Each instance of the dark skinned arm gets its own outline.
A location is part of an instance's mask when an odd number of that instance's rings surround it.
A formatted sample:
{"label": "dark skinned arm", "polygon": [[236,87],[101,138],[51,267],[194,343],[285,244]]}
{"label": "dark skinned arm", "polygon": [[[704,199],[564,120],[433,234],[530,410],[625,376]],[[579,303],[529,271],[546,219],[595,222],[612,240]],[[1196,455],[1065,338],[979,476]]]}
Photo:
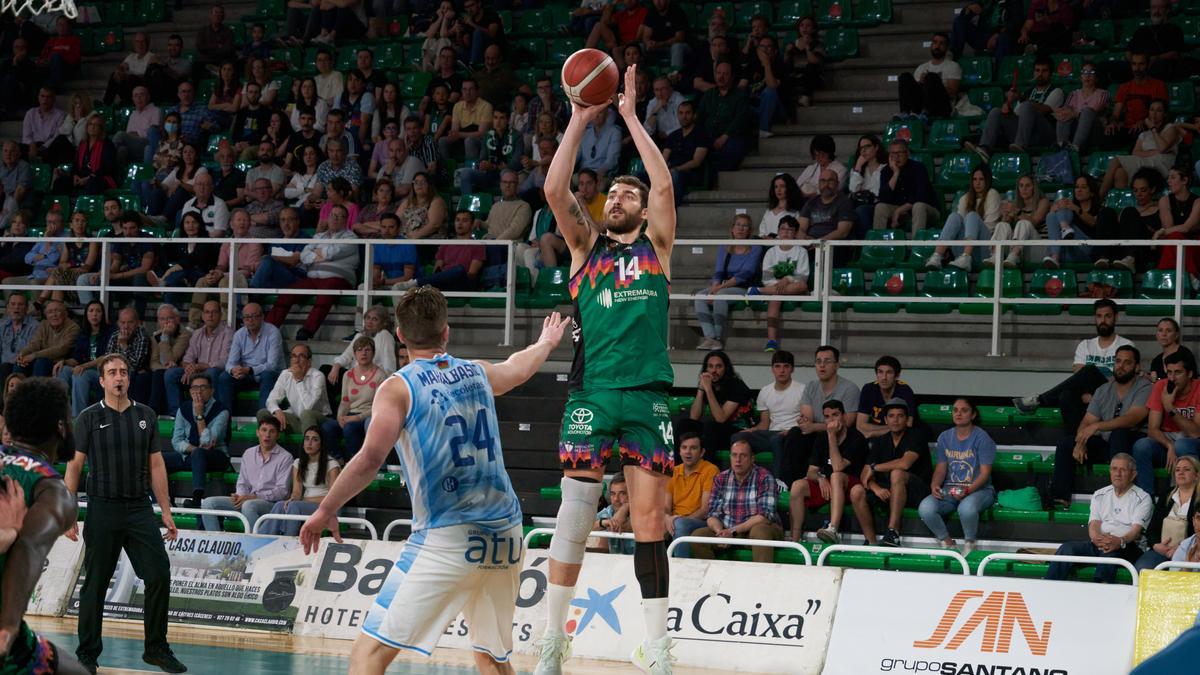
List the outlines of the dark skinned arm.
{"label": "dark skinned arm", "polygon": [[48,554],[59,536],[76,522],[77,502],[61,480],[43,479],[36,485],[34,503],[29,509],[17,540],[9,550],[6,565],[0,587],[3,597],[0,603],[0,653],[7,654],[19,630],[24,613]]}

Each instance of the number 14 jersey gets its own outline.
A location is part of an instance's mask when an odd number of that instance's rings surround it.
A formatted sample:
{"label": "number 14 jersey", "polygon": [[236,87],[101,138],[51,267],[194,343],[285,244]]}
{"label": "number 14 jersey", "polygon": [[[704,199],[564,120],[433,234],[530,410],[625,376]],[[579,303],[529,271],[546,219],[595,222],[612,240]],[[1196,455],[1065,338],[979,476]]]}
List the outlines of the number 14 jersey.
{"label": "number 14 jersey", "polygon": [[396,446],[412,503],[414,531],[472,523],[485,531],[502,532],[522,523],[522,517],[519,502],[504,466],[493,393],[483,367],[473,362],[440,353],[433,359],[416,359],[395,373],[409,385],[410,407]]}

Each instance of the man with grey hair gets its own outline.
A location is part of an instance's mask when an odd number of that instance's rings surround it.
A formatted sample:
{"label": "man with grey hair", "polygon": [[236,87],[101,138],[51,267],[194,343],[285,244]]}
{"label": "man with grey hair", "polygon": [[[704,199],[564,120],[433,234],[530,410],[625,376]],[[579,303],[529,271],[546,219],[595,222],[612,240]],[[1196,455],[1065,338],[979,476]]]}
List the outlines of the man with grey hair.
{"label": "man with grey hair", "polygon": [[[1126,453],[1117,453],[1110,461],[1110,485],[1099,489],[1092,495],[1088,526],[1089,541],[1067,541],[1056,550],[1056,555],[1068,555],[1119,558],[1135,563],[1146,548],[1145,530],[1148,526],[1153,512],[1153,502],[1150,495],[1134,484],[1137,473],[1133,456]],[[1055,562],[1050,564],[1045,579],[1065,580],[1077,563]],[[1116,578],[1116,565],[1097,565],[1094,577],[1097,582],[1112,583]]]}
{"label": "man with grey hair", "polygon": [[383,372],[391,374],[397,370],[396,343],[389,326],[389,318],[387,310],[381,305],[374,305],[364,313],[362,330],[352,335],[344,351],[336,358],[330,367],[322,366],[321,370],[327,373],[327,394],[330,402],[339,400],[341,389],[341,380],[344,372],[352,368],[355,362],[353,348],[355,341],[360,337],[369,337],[375,342],[375,362]]}
{"label": "man with grey hair", "polygon": [[163,303],[157,309],[157,329],[151,336],[151,352],[149,360],[150,380],[150,396],[147,404],[160,414],[173,414],[174,410],[167,410],[164,376],[169,369],[178,367],[189,345],[192,331],[181,323],[179,310],[171,303]]}
{"label": "man with grey hair", "polygon": [[505,169],[500,173],[500,199],[494,203],[486,219],[481,222],[487,228],[487,238],[499,240],[519,240],[524,238],[530,225],[532,212],[529,204],[518,197],[519,176],[516,171]]}
{"label": "man with grey hair", "polygon": [[153,160],[153,153],[147,153],[150,129],[161,122],[162,113],[151,101],[149,90],[146,86],[138,85],[132,89],[132,99],[134,108],[130,113],[124,130],[114,135],[112,140],[118,151],[118,163],[123,165],[128,161],[139,162],[144,161],[148,163]]}
{"label": "man with grey hair", "polygon": [[246,205],[245,210],[250,220],[249,237],[254,238],[278,238],[283,235],[279,227],[279,218],[284,206],[283,202],[276,198],[274,186],[271,180],[266,177],[259,177],[249,186],[251,199]]}
{"label": "man with grey hair", "polygon": [[181,222],[183,214],[194,211],[199,213],[210,237],[218,237],[224,235],[228,227],[230,214],[229,209],[225,201],[214,194],[214,178],[207,169],[201,168],[196,173],[193,179],[194,197],[186,202],[180,212],[179,218]]}
{"label": "man with grey hair", "polygon": [[667,137],[681,126],[677,116],[678,106],[685,100],[682,94],[674,90],[669,79],[665,77],[657,77],[653,83],[653,96],[647,104],[643,125],[647,132],[660,143],[664,143]]}

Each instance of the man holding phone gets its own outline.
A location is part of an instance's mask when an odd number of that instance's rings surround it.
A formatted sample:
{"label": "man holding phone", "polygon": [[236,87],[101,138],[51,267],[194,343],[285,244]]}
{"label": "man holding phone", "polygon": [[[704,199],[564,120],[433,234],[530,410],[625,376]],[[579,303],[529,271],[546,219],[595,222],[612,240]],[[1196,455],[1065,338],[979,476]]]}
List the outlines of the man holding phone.
{"label": "man holding phone", "polygon": [[1163,358],[1167,377],[1155,383],[1147,401],[1149,411],[1147,435],[1132,446],[1137,472],[1135,484],[1149,494],[1154,495],[1154,466],[1165,466],[1171,471],[1180,455],[1200,456],[1200,426],[1195,419],[1197,407],[1200,407],[1200,386],[1195,380],[1197,367],[1195,358],[1190,352],[1181,349]]}

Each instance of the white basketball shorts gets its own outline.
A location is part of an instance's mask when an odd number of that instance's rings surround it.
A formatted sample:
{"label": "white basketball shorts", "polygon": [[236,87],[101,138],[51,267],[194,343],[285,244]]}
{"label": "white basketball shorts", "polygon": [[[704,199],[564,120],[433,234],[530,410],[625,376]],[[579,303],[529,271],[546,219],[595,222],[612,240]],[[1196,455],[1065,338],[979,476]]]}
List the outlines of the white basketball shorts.
{"label": "white basketball shorts", "polygon": [[519,589],[523,554],[522,527],[518,525],[504,532],[488,532],[474,525],[459,525],[413,532],[380,590],[363,624],[363,632],[390,647],[430,655],[444,632],[460,612],[464,615],[474,650],[488,654],[498,662],[506,662],[511,654],[514,611]]}

